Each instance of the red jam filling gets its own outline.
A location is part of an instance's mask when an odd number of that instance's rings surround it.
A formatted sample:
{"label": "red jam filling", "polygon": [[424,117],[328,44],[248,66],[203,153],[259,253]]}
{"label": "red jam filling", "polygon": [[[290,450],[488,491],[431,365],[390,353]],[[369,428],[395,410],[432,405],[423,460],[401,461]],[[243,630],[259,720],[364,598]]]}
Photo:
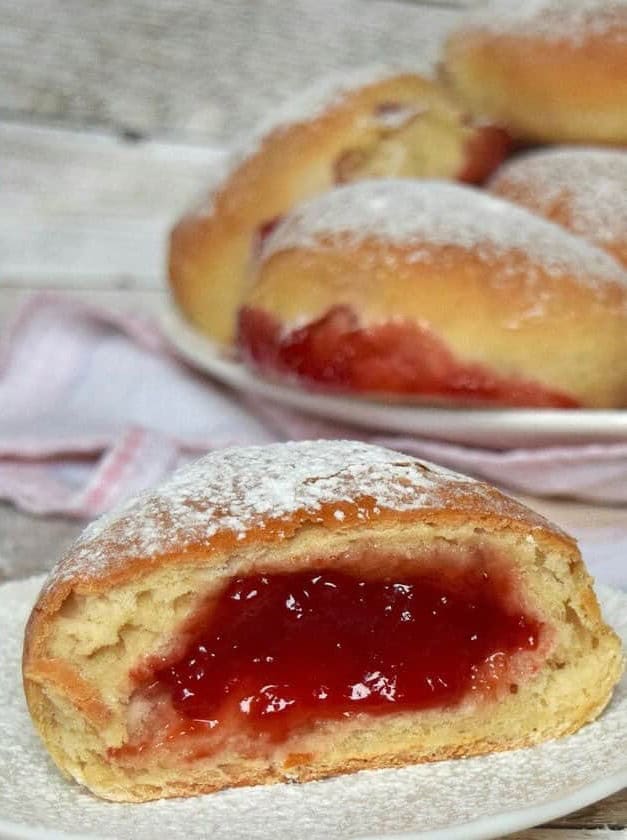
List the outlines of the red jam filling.
{"label": "red jam filling", "polygon": [[311,570],[282,574],[262,574],[234,579],[197,615],[186,647],[173,661],[153,667],[147,692],[153,696],[168,695],[176,712],[197,735],[199,725],[216,734],[225,726],[264,735],[276,742],[285,739],[294,729],[322,719],[336,719],[360,712],[378,714],[456,705],[472,692],[492,695],[499,689],[512,690],[512,655],[537,650],[542,624],[515,607],[509,578],[488,564],[473,564],[447,574],[431,571],[382,578],[356,577],[343,571]]}
{"label": "red jam filling", "polygon": [[459,361],[431,331],[407,322],[394,321],[365,328],[360,326],[356,316],[349,307],[338,306],[316,321],[286,333],[276,319],[261,310],[246,307],[241,310],[239,318],[239,342],[244,352],[262,369],[293,375],[302,380],[343,391],[367,393],[381,393],[451,399],[464,403],[492,403],[497,405],[572,408],[579,404],[570,397],[529,381],[499,375],[479,364]]}
{"label": "red jam filling", "polygon": [[506,131],[498,126],[487,125],[475,128],[465,146],[465,155],[464,164],[461,170],[457,175],[457,181],[473,184],[483,184],[505,159],[512,146],[512,139]]}

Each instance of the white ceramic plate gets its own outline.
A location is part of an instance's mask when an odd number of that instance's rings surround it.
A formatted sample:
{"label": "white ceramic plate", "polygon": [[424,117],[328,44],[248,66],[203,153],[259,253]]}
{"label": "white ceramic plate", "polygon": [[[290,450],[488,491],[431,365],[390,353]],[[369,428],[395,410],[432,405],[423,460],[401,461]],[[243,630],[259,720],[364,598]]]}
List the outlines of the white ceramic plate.
{"label": "white ceramic plate", "polygon": [[[131,805],[101,802],[61,776],[49,761],[30,723],[21,690],[20,665],[23,627],[42,581],[38,578],[0,585],[0,633],[2,656],[0,675],[0,837],[39,840],[78,838],[126,840],[144,836],[153,840],[268,840],[295,840],[347,840],[351,838],[422,840],[484,840],[503,836],[567,814],[622,789],[627,783],[627,676],[617,688],[613,700],[599,719],[570,737],[525,750],[394,770],[370,771],[319,782],[244,788],[196,798]],[[599,593],[606,619],[615,626],[627,646],[627,594],[603,587]]]}
{"label": "white ceramic plate", "polygon": [[490,410],[434,408],[309,392],[303,388],[267,381],[248,369],[240,362],[225,355],[220,348],[192,327],[170,306],[163,311],[162,326],[169,339],[187,360],[219,381],[239,391],[264,397],[273,402],[317,417],[371,430],[424,437],[491,448],[528,447],[582,443],[627,442],[627,410],[575,410],[525,409]]}

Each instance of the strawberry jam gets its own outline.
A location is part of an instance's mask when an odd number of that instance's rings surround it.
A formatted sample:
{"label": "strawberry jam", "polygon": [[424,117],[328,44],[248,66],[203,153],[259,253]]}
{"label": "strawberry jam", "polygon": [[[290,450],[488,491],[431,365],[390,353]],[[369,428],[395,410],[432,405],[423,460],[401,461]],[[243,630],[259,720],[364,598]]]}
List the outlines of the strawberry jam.
{"label": "strawberry jam", "polygon": [[494,697],[498,690],[513,690],[512,657],[537,650],[542,624],[516,608],[508,578],[489,564],[472,564],[450,572],[397,573],[388,578],[356,577],[342,570],[310,570],[281,574],[262,574],[234,579],[197,615],[185,650],[177,653],[176,659],[151,670],[148,690],[153,696],[167,694],[181,719],[191,722],[196,733],[200,724],[214,735],[233,726],[280,742],[296,729],[322,719],[337,719],[361,712],[377,714],[457,705],[473,692]]}
{"label": "strawberry jam", "polygon": [[259,368],[294,376],[301,380],[340,391],[420,396],[427,399],[446,399],[468,404],[483,403],[510,406],[557,407],[564,408],[577,407],[578,403],[567,395],[551,390],[531,381],[500,375],[479,364],[457,360],[439,338],[427,328],[420,328],[409,322],[392,321],[367,327],[360,326],[356,316],[349,307],[337,306],[320,319],[286,333],[277,320],[265,312],[250,308],[242,308],[239,318],[239,341],[242,349]]}

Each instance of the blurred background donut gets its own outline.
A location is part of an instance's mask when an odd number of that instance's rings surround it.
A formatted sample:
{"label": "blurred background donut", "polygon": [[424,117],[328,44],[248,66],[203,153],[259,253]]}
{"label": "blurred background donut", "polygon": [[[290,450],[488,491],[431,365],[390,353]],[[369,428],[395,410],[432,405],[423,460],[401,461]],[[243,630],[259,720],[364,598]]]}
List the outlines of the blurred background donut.
{"label": "blurred background donut", "polygon": [[456,28],[444,49],[443,74],[462,101],[475,113],[499,121],[517,138],[524,141],[627,144],[627,2],[620,0],[490,0]]}
{"label": "blurred background donut", "polygon": [[236,309],[239,305],[251,260],[260,242],[280,217],[300,201],[339,184],[377,177],[449,178],[475,183],[483,181],[504,158],[509,144],[507,135],[497,128],[470,118],[438,83],[418,75],[378,66],[318,83],[271,114],[233,155],[223,177],[202,204],[176,224],[170,240],[169,277],[175,300],[188,319],[216,340],[227,343],[234,335]]}
{"label": "blurred background donut", "polygon": [[288,377],[298,382],[352,393],[373,394],[447,403],[574,407],[627,405],[627,274],[605,253],[554,224],[474,188],[434,181],[378,180],[335,189],[302,205],[279,224],[264,246],[256,281],[247,293],[239,318],[239,342],[248,361],[268,374]]}

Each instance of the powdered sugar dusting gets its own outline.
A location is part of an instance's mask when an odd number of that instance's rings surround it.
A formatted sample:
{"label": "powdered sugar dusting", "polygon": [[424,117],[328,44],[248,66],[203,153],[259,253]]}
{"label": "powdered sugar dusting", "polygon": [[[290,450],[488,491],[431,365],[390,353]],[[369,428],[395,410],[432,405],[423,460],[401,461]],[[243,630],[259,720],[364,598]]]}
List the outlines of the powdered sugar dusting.
{"label": "powdered sugar dusting", "polygon": [[272,132],[299,123],[315,119],[331,108],[341,103],[347,94],[406,72],[415,72],[399,66],[377,63],[325,77],[316,81],[300,93],[282,103],[258,124],[251,139],[262,139]]}
{"label": "powdered sugar dusting", "polygon": [[[20,683],[20,664],[24,624],[41,583],[41,578],[10,583],[0,587],[0,633],[4,666],[0,671],[0,818],[6,836],[76,837],[77,825],[83,837],[131,840],[140,837],[192,840],[210,837],[214,840],[289,840],[299,836],[311,840],[330,840],[449,829],[458,837],[471,836],[470,821],[501,814],[491,833],[495,836],[531,825],[534,816],[526,814],[520,822],[504,822],[507,814],[570,796],[552,816],[573,810],[591,801],[595,791],[582,789],[596,783],[596,796],[608,795],[627,783],[627,674],[617,686],[612,703],[599,718],[572,736],[531,749],[393,770],[369,771],[319,782],[241,788],[193,798],[128,805],[100,801],[63,777],[51,763],[30,722]],[[604,613],[627,645],[627,595],[603,587],[599,594]],[[571,799],[580,788],[581,800]]]}
{"label": "powdered sugar dusting", "polygon": [[611,280],[627,284],[627,275],[610,256],[557,226],[523,209],[473,188],[444,182],[401,179],[379,179],[340,187],[301,205],[280,223],[264,245],[263,258],[292,247],[321,247],[320,237],[337,234],[348,235],[356,242],[372,237],[416,247],[412,259],[419,263],[425,244],[452,245],[475,250],[487,260],[512,251],[521,252],[540,265],[550,274],[568,273],[584,282],[595,283]]}
{"label": "powdered sugar dusting", "polygon": [[488,0],[471,13],[461,27],[462,31],[476,28],[496,34],[536,37],[552,42],[566,40],[577,45],[585,42],[590,36],[600,36],[627,43],[627,0],[560,0]]}
{"label": "powdered sugar dusting", "polygon": [[493,187],[498,194],[501,184],[506,189],[510,184],[519,196],[521,201],[542,213],[548,213],[557,202],[564,201],[567,207],[569,226],[573,231],[600,244],[610,244],[617,241],[627,241],[627,152],[619,150],[572,148],[557,149],[529,154],[504,165],[493,180]]}
{"label": "powdered sugar dusting", "polygon": [[[176,472],[163,486],[141,495],[93,523],[51,573],[48,585],[81,577],[99,578],[137,558],[159,557],[170,552],[184,553],[186,549],[205,544],[218,533],[230,533],[237,542],[253,528],[265,527],[270,519],[279,524],[302,511],[306,522],[320,522],[319,511],[325,505],[356,507],[357,518],[365,521],[387,509],[402,511],[444,508],[453,501],[464,509],[481,497],[488,511],[528,521],[535,515],[485,484],[423,461],[379,447],[350,441],[312,441],[220,450]],[[532,520],[540,527],[551,527],[539,517]],[[372,503],[359,507],[365,497]]]}
{"label": "powdered sugar dusting", "polygon": [[284,131],[293,125],[314,120],[332,108],[338,106],[349,93],[398,75],[404,72],[416,72],[405,68],[382,64],[373,64],[329,76],[318,80],[304,90],[281,103],[260,121],[252,131],[238,142],[229,154],[221,173],[220,180],[209,193],[208,197],[190,211],[192,215],[207,216],[213,212],[215,195],[219,189],[236,169],[259,151],[264,141],[271,133]]}

